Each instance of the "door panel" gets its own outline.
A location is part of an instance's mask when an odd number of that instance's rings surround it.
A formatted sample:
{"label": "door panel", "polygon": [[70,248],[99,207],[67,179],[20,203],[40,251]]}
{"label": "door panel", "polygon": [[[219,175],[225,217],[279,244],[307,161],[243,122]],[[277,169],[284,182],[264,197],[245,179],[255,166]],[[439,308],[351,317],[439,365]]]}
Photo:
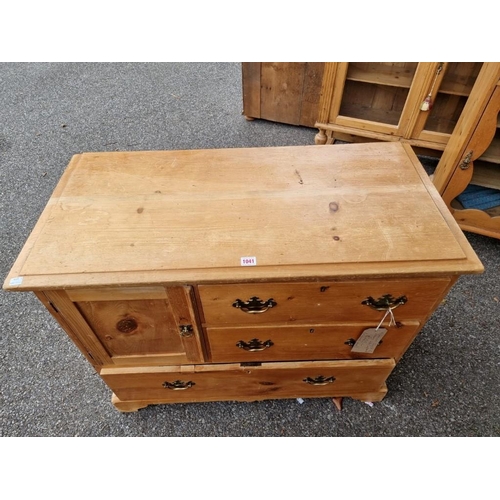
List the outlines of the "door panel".
{"label": "door panel", "polygon": [[103,290],[88,289],[71,291],[68,295],[81,315],[110,356],[115,364],[145,364],[158,362],[168,364],[203,361],[202,347],[193,306],[192,287],[173,286],[167,287],[110,288]]}
{"label": "door panel", "polygon": [[141,355],[165,353],[183,353],[183,347],[171,305],[168,301],[160,300],[122,300],[115,301],[78,302],[77,306],[93,330],[111,355]]}

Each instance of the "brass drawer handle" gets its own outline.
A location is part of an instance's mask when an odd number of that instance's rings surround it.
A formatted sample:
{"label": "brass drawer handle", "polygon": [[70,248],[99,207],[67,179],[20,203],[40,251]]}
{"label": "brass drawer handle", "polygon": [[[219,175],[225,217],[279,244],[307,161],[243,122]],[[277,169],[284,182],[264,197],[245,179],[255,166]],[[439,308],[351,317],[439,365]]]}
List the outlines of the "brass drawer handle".
{"label": "brass drawer handle", "polygon": [[405,295],[395,298],[391,294],[387,294],[375,300],[371,295],[366,299],[361,302],[361,304],[366,305],[376,310],[381,311],[385,311],[394,309],[401,305],[404,305],[408,300]]}
{"label": "brass drawer handle", "polygon": [[177,380],[173,382],[165,382],[161,385],[165,388],[173,390],[185,390],[190,388],[195,385],[195,383],[191,381],[185,382],[178,380]]}
{"label": "brass drawer handle", "polygon": [[275,344],[270,340],[268,340],[263,342],[255,338],[249,341],[248,343],[240,340],[240,341],[236,343],[237,347],[247,351],[253,352],[258,351],[262,351],[273,346]]}
{"label": "brass drawer handle", "polygon": [[318,386],[322,386],[326,385],[335,381],[335,377],[332,376],[330,377],[319,376],[315,378],[308,377],[302,380],[306,383],[308,384]]}
{"label": "brass drawer handle", "polygon": [[247,302],[243,302],[242,300],[238,299],[232,304],[233,307],[238,308],[242,311],[249,314],[257,314],[266,312],[269,309],[276,306],[278,304],[271,298],[266,301],[262,301],[257,297],[255,296],[250,298]]}

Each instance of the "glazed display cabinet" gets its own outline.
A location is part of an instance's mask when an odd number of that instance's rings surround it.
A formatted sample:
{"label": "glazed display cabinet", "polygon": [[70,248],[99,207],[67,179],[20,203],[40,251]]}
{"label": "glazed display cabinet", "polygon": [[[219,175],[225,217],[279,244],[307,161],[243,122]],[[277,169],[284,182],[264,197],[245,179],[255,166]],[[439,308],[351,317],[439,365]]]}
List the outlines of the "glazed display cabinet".
{"label": "glazed display cabinet", "polygon": [[438,151],[443,151],[462,113],[483,64],[479,62],[348,62],[325,63],[318,114],[316,144],[332,143],[335,139],[360,140],[403,141],[417,147]]}

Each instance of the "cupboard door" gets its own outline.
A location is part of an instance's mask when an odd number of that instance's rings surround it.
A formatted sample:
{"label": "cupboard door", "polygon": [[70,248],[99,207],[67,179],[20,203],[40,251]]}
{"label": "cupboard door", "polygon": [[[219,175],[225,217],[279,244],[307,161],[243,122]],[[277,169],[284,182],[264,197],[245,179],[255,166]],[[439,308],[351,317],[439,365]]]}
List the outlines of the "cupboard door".
{"label": "cupboard door", "polygon": [[190,287],[174,286],[172,287],[155,287],[91,290],[75,290],[67,292],[69,297],[110,356],[113,364],[167,364],[203,361],[197,325],[192,304]]}
{"label": "cupboard door", "polygon": [[415,97],[420,77],[419,63],[413,62],[352,62],[339,64],[336,79],[335,89],[340,89],[334,98],[332,120],[336,125],[397,136],[403,136],[414,105]]}
{"label": "cupboard door", "polygon": [[418,117],[410,137],[423,141],[428,141],[443,145],[439,149],[444,149],[458,121],[477,78],[483,63],[479,62],[449,62],[445,63],[434,63],[430,70],[425,91],[421,99]]}

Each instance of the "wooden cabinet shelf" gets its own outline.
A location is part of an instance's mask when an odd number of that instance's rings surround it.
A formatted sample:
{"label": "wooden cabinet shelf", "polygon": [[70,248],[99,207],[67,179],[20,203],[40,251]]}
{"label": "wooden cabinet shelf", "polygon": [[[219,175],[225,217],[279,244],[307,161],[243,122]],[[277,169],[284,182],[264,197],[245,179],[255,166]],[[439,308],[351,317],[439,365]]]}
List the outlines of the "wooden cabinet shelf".
{"label": "wooden cabinet shelf", "polygon": [[[448,136],[452,133],[456,125],[458,117],[456,115],[452,116],[445,114],[441,114],[437,113],[434,115],[428,117],[426,125],[428,130],[432,131],[437,134],[445,134]],[[442,101],[437,97],[436,102],[434,107],[446,107],[446,102],[441,106]]]}
{"label": "wooden cabinet shelf", "polygon": [[488,188],[500,190],[500,158],[496,158],[497,162],[494,164],[487,162],[479,160],[475,162],[473,174],[470,183],[471,184]]}
{"label": "wooden cabinet shelf", "polygon": [[362,65],[364,63],[350,63],[346,79],[351,81],[355,81],[367,83],[395,87],[401,87],[410,89],[417,63],[407,63],[407,66],[383,63],[370,63]]}
{"label": "wooden cabinet shelf", "polygon": [[439,86],[438,91],[442,93],[451,94],[461,96],[469,96],[481,69],[482,63],[474,62],[464,62],[460,63],[447,63],[446,67],[446,71],[441,83]]}
{"label": "wooden cabinet shelf", "polygon": [[373,108],[368,105],[364,105],[358,102],[347,102],[341,106],[339,119],[339,123],[342,123],[342,117],[346,116],[366,122],[368,121],[381,122],[396,126],[400,116],[400,112],[396,109],[387,109]]}
{"label": "wooden cabinet shelf", "polygon": [[500,217],[500,206],[499,206],[488,209],[486,209],[485,212],[492,218],[496,218]]}
{"label": "wooden cabinet shelf", "polygon": [[439,88],[439,92],[446,94],[456,95],[461,96],[468,96],[470,93],[474,84],[474,78],[470,78],[468,82],[464,84],[457,82],[444,82],[442,86]]}
{"label": "wooden cabinet shelf", "polygon": [[495,137],[490,145],[484,153],[480,158],[481,160],[498,164],[500,163],[500,137]]}

